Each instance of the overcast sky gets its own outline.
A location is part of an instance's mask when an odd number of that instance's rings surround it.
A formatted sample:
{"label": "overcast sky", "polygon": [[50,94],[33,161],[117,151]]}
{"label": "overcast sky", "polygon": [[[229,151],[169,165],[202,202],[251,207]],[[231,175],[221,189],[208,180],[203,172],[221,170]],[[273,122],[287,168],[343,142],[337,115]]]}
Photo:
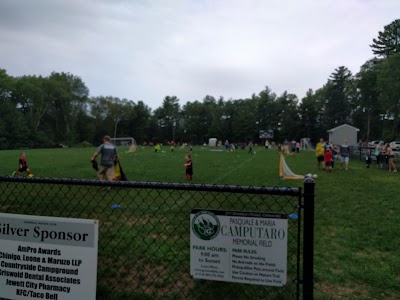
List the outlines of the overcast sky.
{"label": "overcast sky", "polygon": [[201,100],[205,95],[222,96],[233,99],[250,97],[252,93],[258,94],[267,84],[277,95],[286,90],[303,98],[308,88],[317,89],[325,83],[330,73],[338,66],[345,65],[354,73],[372,54],[369,45],[382,27],[400,16],[400,0],[201,0],[111,0],[107,1],[83,0],[0,0],[0,68],[6,69],[11,75],[38,74],[47,76],[53,71],[69,72],[81,77],[88,87],[92,96],[108,95],[135,100],[142,100],[155,109],[166,95],[177,95],[183,105],[186,101]]}

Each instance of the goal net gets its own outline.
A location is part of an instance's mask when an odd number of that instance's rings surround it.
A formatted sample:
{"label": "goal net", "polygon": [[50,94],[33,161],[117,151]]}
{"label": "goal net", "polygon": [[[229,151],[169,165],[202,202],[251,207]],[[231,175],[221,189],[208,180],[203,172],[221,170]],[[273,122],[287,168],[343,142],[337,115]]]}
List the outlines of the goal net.
{"label": "goal net", "polygon": [[115,146],[126,147],[128,148],[127,153],[135,152],[137,149],[137,144],[134,138],[130,137],[122,137],[118,138],[111,138],[111,141]]}
{"label": "goal net", "polygon": [[310,139],[311,138],[302,138],[301,141],[301,149],[304,150],[309,150],[314,151],[315,149],[315,147],[311,144]]}
{"label": "goal net", "polygon": [[303,180],[304,178],[304,176],[295,174],[289,167],[286,162],[283,154],[280,154],[279,174],[281,178],[283,178],[287,180]]}

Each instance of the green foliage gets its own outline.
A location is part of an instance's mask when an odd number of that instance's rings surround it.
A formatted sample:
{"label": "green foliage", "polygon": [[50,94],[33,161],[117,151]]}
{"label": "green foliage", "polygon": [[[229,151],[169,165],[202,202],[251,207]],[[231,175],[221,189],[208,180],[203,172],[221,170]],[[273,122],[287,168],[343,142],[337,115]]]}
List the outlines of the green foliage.
{"label": "green foliage", "polygon": [[399,50],[400,28],[400,20],[396,20],[384,28],[372,45],[373,53],[383,58],[373,58],[364,63],[357,74],[353,75],[347,67],[341,66],[335,69],[322,87],[314,91],[309,90],[304,98],[300,99],[295,95],[286,91],[277,96],[267,85],[262,91],[247,98],[226,100],[222,97],[217,99],[207,94],[202,101],[195,100],[182,104],[176,96],[166,96],[161,106],[152,111],[143,101],[135,101],[109,96],[89,97],[89,91],[82,79],[74,74],[53,72],[49,77],[33,76],[12,77],[0,68],[0,148],[37,147],[51,147],[59,143],[72,146],[84,140],[91,144],[99,144],[103,136],[107,134],[118,137],[134,137],[138,143],[151,142],[167,143],[172,140],[195,144],[202,144],[212,137],[233,142],[259,142],[258,135],[259,130],[273,130],[275,142],[281,142],[287,139],[298,139],[308,137],[315,141],[322,137],[326,138],[328,129],[346,123],[353,125],[361,129],[360,138],[369,140],[380,139],[391,140],[400,138],[399,129],[400,107],[400,55]]}
{"label": "green foliage", "polygon": [[85,147],[85,148],[89,147],[93,147],[93,145],[87,141],[84,141],[80,143],[79,146],[81,147]]}
{"label": "green foliage", "polygon": [[400,53],[389,57],[384,61],[380,65],[380,71],[378,75],[378,86],[380,93],[379,98],[381,103],[384,110],[384,120],[390,122],[386,125],[390,132],[389,137],[395,138],[398,137],[398,128],[400,112]]}
{"label": "green foliage", "polygon": [[351,72],[345,66],[340,66],[331,75],[328,81],[327,86],[326,97],[327,101],[326,106],[326,122],[329,128],[335,127],[345,123],[350,123],[352,119],[351,118],[353,104],[355,93],[354,87],[354,83]]}
{"label": "green foliage", "polygon": [[400,18],[387,25],[384,28],[384,32],[380,31],[378,34],[378,37],[373,39],[373,43],[371,46],[373,53],[378,56],[387,57],[391,55],[400,53]]}

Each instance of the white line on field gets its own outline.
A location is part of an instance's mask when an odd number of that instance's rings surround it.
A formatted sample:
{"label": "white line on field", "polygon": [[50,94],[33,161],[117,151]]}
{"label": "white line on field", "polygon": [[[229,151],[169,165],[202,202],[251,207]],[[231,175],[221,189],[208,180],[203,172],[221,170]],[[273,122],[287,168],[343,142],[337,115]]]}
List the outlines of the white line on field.
{"label": "white line on field", "polygon": [[254,153],[251,158],[248,159],[241,164],[235,168],[224,174],[225,175],[220,176],[214,180],[213,179],[213,183],[214,183],[218,181],[223,179],[232,173],[237,171],[237,170],[241,168],[255,158],[255,157]]}

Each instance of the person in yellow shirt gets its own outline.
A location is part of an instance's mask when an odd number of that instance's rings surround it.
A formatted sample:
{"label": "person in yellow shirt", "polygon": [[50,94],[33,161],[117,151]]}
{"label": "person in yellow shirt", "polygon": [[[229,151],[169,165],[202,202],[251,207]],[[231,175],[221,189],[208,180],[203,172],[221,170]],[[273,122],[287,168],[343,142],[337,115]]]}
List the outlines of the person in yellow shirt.
{"label": "person in yellow shirt", "polygon": [[324,156],[325,152],[325,148],[326,144],[325,145],[324,139],[321,138],[319,143],[316,146],[316,151],[317,163],[318,169],[320,169],[322,163],[322,169],[325,169]]}

